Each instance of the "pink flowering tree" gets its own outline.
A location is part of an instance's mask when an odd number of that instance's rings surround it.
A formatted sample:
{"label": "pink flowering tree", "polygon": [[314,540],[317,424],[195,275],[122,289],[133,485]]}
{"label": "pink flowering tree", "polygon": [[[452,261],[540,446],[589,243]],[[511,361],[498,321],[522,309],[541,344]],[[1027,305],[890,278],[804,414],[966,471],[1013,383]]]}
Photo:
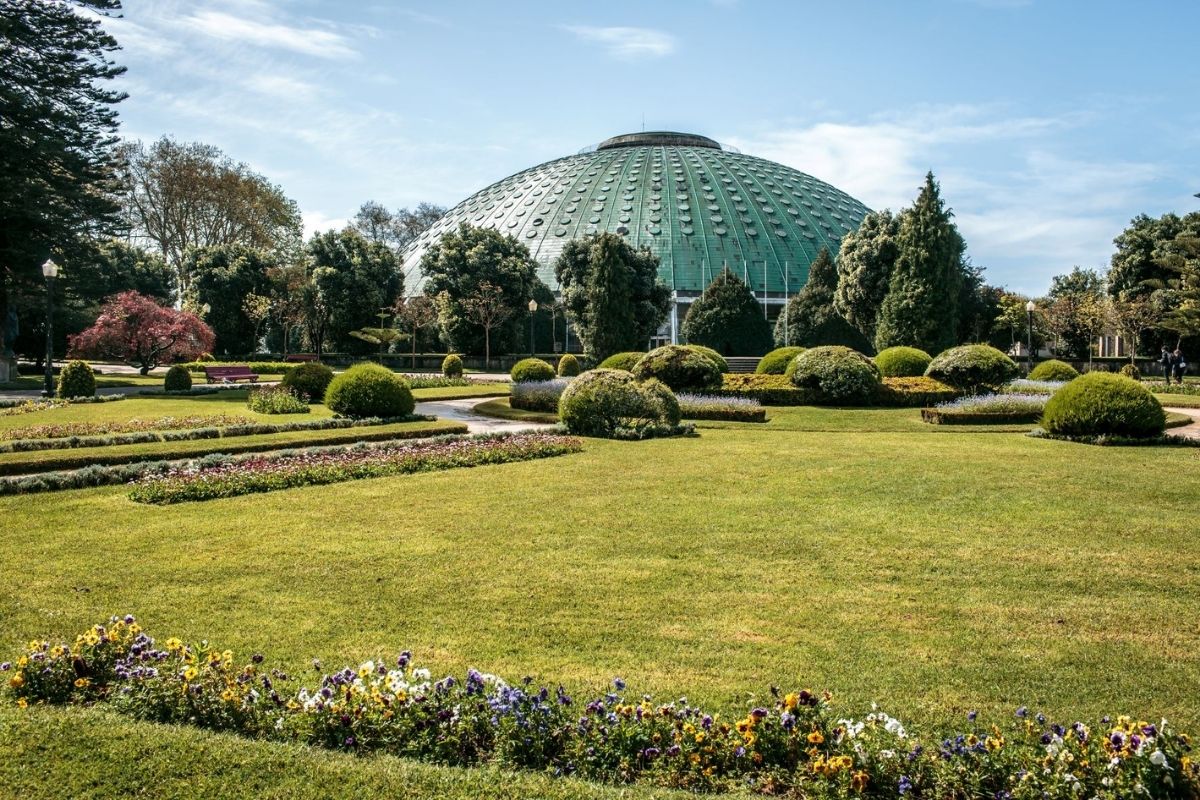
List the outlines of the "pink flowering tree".
{"label": "pink flowering tree", "polygon": [[93,326],[70,338],[68,356],[122,361],[138,367],[143,376],[158,365],[178,360],[192,360],[213,349],[215,338],[214,331],[194,314],[165,307],[134,291],[127,291],[108,298]]}

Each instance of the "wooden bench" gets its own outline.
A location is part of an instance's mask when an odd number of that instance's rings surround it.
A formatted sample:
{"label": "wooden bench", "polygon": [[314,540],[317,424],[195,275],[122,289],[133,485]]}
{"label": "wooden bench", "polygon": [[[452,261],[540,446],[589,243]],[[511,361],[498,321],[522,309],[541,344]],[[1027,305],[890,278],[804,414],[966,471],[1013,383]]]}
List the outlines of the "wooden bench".
{"label": "wooden bench", "polygon": [[229,365],[225,366],[205,366],[206,382],[211,383],[235,383],[242,380],[254,383],[258,382],[259,375],[251,371],[248,365]]}
{"label": "wooden bench", "polygon": [[285,362],[313,362],[317,361],[317,356],[314,354],[289,354],[284,358]]}

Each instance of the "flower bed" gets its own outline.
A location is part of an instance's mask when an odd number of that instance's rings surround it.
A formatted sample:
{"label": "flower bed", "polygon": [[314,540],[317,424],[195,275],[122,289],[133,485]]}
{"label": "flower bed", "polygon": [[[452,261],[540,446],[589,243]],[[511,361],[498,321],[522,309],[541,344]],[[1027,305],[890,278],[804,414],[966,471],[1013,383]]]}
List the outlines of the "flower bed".
{"label": "flower bed", "polygon": [[679,393],[677,397],[683,418],[697,420],[713,420],[766,423],[766,409],[753,397],[733,397],[707,394]]}
{"label": "flower bed", "polygon": [[1016,379],[1002,387],[1003,393],[1010,394],[1039,395],[1048,395],[1052,394],[1066,384],[1066,381]]}
{"label": "flower bed", "polygon": [[1048,396],[1024,394],[989,394],[967,396],[956,400],[939,404],[935,407],[922,409],[922,420],[932,424],[1013,424],[1037,422],[1041,418]]}
{"label": "flower bed", "polygon": [[307,400],[290,389],[280,386],[254,387],[248,392],[247,405],[250,410],[262,414],[287,414],[310,413],[310,408]]}
{"label": "flower bed", "polygon": [[469,379],[459,377],[455,378],[438,375],[420,374],[416,375],[410,374],[403,375],[413,390],[420,389],[462,387],[474,385]]}
{"label": "flower bed", "polygon": [[1123,716],[1092,721],[1053,720],[1021,706],[1008,721],[985,722],[969,711],[961,728],[942,735],[921,735],[877,707],[861,715],[837,707],[830,693],[776,690],[728,719],[683,699],[662,704],[630,691],[619,677],[608,691],[576,699],[562,686],[538,686],[528,677],[516,685],[473,669],[437,680],[405,651],[393,661],[373,660],[327,672],[314,660],[314,684],[268,666],[260,653],[239,661],[231,651],[172,638],[160,643],[143,631],[132,615],[94,626],[67,644],[33,639],[15,661],[0,664],[8,693],[19,704],[102,704],[133,718],[299,743],[358,754],[385,753],[452,766],[494,765],[616,783],[642,783],[705,792],[732,790],[811,798],[1131,798],[1196,798],[1200,792],[1200,765],[1193,760],[1190,739],[1167,724]]}
{"label": "flower bed", "polygon": [[0,416],[13,416],[65,407],[71,405],[104,403],[125,400],[127,395],[121,394],[113,394],[111,395],[70,398],[57,398],[21,400],[0,400]]}
{"label": "flower bed", "polygon": [[451,437],[409,444],[388,444],[316,453],[284,454],[249,457],[216,464],[199,464],[173,468],[166,473],[147,477],[137,482],[130,491],[130,498],[136,502],[162,504],[233,497],[248,494],[361,479],[535,459],[581,451],[581,443],[575,438],[549,434],[514,434],[473,437]]}
{"label": "flower bed", "polygon": [[122,421],[100,422],[75,422],[30,426],[0,430],[0,439],[11,440],[51,439],[153,431],[165,431],[221,427],[244,424],[254,422],[250,417],[221,414],[206,415],[167,416],[150,419],[133,419]]}
{"label": "flower bed", "polygon": [[520,382],[514,383],[511,389],[510,404],[512,408],[530,411],[557,413],[560,396],[570,383],[571,378],[557,378],[552,380]]}

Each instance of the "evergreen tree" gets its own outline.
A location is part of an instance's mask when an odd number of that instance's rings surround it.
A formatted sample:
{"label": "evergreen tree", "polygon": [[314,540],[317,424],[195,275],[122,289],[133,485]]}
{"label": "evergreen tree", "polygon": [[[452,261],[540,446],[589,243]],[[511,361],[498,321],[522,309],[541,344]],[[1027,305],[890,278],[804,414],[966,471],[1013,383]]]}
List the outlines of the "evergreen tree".
{"label": "evergreen tree", "polygon": [[843,237],[837,259],[837,284],[834,300],[835,310],[868,339],[873,339],[879,310],[888,291],[891,275],[898,252],[897,245],[901,215],[894,215],[888,210],[869,213],[857,229]]}
{"label": "evergreen tree", "polygon": [[338,232],[332,231],[314,236],[307,247],[312,269],[312,281],[316,286],[328,314],[327,332],[330,347],[347,352],[365,353],[372,349],[369,344],[350,335],[349,331],[378,326],[380,309],[390,309],[403,291],[403,278],[394,252],[384,244],[369,241],[351,227]]}
{"label": "evergreen tree", "polygon": [[776,346],[795,346],[810,347],[824,345],[843,345],[868,354],[872,352],[871,342],[854,326],[849,323],[835,308],[835,292],[838,285],[838,270],[827,249],[823,247],[810,267],[808,279],[802,289],[788,301],[785,311],[777,320],[774,335]]}
{"label": "evergreen tree", "polygon": [[899,345],[913,346],[935,354],[957,343],[960,293],[963,278],[965,245],[952,220],[953,215],[944,205],[938,186],[931,171],[912,209],[904,214],[899,229],[897,259],[890,279],[888,292],[878,315],[875,344],[878,349]]}
{"label": "evergreen tree", "polygon": [[248,246],[235,244],[205,247],[190,250],[184,259],[183,268],[193,279],[186,305],[197,309],[208,306],[202,317],[216,335],[215,353],[225,355],[239,355],[253,353],[257,348],[256,334],[260,327],[258,321],[252,320],[245,314],[244,299],[249,295],[267,296],[271,290],[269,271],[277,266],[267,252]]}
{"label": "evergreen tree", "polygon": [[762,305],[745,283],[726,268],[712,282],[689,308],[682,326],[683,336],[688,343],[707,346],[726,356],[761,356],[772,348],[771,329],[766,319]]}
{"label": "evergreen tree", "polygon": [[599,360],[618,352],[643,349],[668,315],[670,303],[670,291],[658,278],[658,258],[647,249],[634,250],[621,235],[606,232],[568,242],[555,263],[555,273],[560,286],[563,305],[586,352]]}

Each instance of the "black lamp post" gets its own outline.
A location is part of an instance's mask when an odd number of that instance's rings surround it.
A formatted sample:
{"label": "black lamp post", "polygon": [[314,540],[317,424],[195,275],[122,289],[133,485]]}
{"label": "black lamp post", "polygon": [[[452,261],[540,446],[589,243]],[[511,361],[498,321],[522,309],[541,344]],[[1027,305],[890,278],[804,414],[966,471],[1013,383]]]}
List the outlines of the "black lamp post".
{"label": "black lamp post", "polygon": [[528,302],[529,318],[530,350],[530,356],[533,357],[535,352],[534,337],[534,314],[538,307],[536,300],[532,299]]}
{"label": "black lamp post", "polygon": [[1030,299],[1025,306],[1027,314],[1027,376],[1032,370],[1033,346],[1032,342],[1033,324],[1033,314],[1036,307],[1034,302]]}
{"label": "black lamp post", "polygon": [[42,271],[46,284],[46,346],[43,396],[52,397],[54,393],[53,363],[52,347],[53,343],[52,326],[52,300],[53,282],[59,272],[59,266],[51,259],[47,259],[42,266]]}

